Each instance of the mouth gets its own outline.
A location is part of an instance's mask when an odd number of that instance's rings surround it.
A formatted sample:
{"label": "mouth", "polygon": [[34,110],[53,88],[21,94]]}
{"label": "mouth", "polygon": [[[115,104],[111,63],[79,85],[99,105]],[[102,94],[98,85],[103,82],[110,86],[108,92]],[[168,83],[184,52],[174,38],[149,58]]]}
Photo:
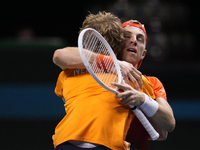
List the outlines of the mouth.
{"label": "mouth", "polygon": [[136,53],[136,50],[134,49],[129,49],[126,51]]}

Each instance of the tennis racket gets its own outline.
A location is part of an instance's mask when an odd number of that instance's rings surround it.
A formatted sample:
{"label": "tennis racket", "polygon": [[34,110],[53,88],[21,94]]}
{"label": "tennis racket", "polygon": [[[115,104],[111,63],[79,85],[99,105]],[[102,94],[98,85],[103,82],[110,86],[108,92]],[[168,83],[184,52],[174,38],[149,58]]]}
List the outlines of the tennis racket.
{"label": "tennis racket", "polygon": [[[95,30],[91,28],[87,28],[87,29],[82,30],[80,34],[79,33],[78,42],[79,52],[81,56],[83,62],[85,66],[88,71],[92,76],[101,86],[107,90],[116,94],[119,93],[118,88],[111,85],[112,82],[120,83],[124,83],[123,77],[116,57],[113,51],[110,46],[100,33],[99,33]],[[138,107],[137,108],[133,110],[133,111],[141,123],[147,131],[149,134],[152,140],[156,140],[159,136],[159,135],[150,123],[146,117]],[[134,106],[130,106],[131,108]]]}

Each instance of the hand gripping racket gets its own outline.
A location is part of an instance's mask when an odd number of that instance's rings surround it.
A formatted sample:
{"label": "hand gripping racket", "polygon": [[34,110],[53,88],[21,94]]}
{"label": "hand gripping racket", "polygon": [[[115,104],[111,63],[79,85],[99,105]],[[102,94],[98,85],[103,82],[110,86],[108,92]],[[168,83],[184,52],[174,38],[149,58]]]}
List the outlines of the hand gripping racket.
{"label": "hand gripping racket", "polygon": [[[113,51],[110,46],[104,38],[95,30],[91,28],[86,28],[88,29],[85,29],[79,34],[78,41],[79,52],[81,56],[83,62],[85,66],[88,71],[96,81],[97,82],[104,88],[111,92],[115,93],[115,94],[119,93],[117,88],[111,85],[112,82],[123,83],[124,83],[122,74],[116,57]],[[141,123],[147,131],[152,139],[152,140],[156,140],[159,136],[159,135],[150,123],[146,117],[138,107],[137,108],[133,110],[133,111]]]}

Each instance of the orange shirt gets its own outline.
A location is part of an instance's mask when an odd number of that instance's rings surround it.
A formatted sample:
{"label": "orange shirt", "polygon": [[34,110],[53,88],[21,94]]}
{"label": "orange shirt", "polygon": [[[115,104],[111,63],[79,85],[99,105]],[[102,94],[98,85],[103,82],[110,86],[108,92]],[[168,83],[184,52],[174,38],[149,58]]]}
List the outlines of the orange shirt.
{"label": "orange shirt", "polygon": [[[87,73],[85,69],[76,69],[72,70],[62,71],[59,76],[55,90],[55,93],[59,96],[65,98],[65,105],[64,103],[66,113],[65,117],[60,121],[55,130],[55,134],[53,137],[54,145],[55,147],[60,144],[69,140],[76,140],[99,144],[107,147],[111,149],[119,150],[126,149],[127,145],[124,141],[129,128],[131,122],[135,115],[133,113],[128,106],[124,106],[120,104],[120,99],[115,99],[114,94],[108,91],[103,88],[93,79],[91,75]],[[144,88],[149,90],[143,91],[149,94],[154,98],[153,90],[147,79],[145,79],[144,84]]]}
{"label": "orange shirt", "polygon": [[146,76],[147,79],[151,84],[153,88],[155,96],[157,97],[155,98],[161,97],[165,99],[166,101],[167,99],[166,92],[163,85],[158,78],[150,76]]}
{"label": "orange shirt", "polygon": [[[126,140],[129,142],[134,142],[136,146],[137,149],[142,150],[148,150],[149,148],[149,139],[148,141],[149,135],[137,118],[135,117],[131,123],[129,130],[127,134]],[[149,82],[153,88],[155,96],[155,98],[153,99],[160,97],[165,98],[163,99],[167,100],[166,93],[162,83],[161,84],[160,80],[155,77],[145,76],[146,78]]]}

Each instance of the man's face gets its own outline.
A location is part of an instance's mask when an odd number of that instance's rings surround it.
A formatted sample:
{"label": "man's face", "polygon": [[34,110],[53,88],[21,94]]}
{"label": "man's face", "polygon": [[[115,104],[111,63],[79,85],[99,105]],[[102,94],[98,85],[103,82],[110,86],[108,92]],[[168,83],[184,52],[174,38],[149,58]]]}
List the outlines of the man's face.
{"label": "man's face", "polygon": [[122,51],[120,51],[117,55],[120,60],[126,61],[132,64],[133,64],[133,66],[137,67],[138,62],[145,57],[146,53],[145,47],[146,43],[146,38],[144,33],[142,29],[132,26],[128,26],[124,28],[125,44]]}

